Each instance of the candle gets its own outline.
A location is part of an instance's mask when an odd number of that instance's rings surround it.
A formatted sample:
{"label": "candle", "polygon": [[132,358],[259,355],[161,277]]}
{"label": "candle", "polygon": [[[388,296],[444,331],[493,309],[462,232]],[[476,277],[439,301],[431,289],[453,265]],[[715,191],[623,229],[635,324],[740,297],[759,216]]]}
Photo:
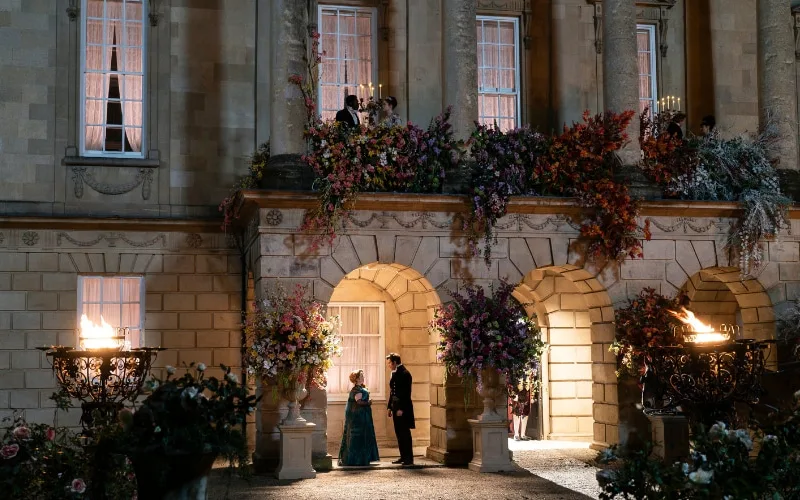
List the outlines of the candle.
{"label": "candle", "polygon": [[382,99],[382,84],[379,84],[379,99]]}
{"label": "candle", "polygon": [[678,96],[677,101],[677,103],[678,111],[682,110],[681,109],[680,99]]}

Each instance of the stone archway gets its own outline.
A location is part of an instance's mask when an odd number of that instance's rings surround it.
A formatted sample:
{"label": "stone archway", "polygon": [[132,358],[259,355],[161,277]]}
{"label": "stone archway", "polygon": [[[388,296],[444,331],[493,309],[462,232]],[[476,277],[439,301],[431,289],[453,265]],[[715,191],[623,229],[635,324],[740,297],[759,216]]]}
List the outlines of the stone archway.
{"label": "stone archway", "polygon": [[[721,324],[732,324],[741,326],[743,337],[758,340],[772,339],[775,335],[775,315],[771,299],[760,281],[754,278],[743,277],[738,267],[709,267],[701,270],[688,277],[681,289],[686,293],[689,300],[687,308],[695,312],[699,319],[715,327]],[[775,366],[777,352],[773,349],[767,364]]]}
{"label": "stone archway", "polygon": [[[384,371],[383,376],[375,376],[373,380],[379,380],[383,387],[370,387],[376,396],[373,414],[379,449],[396,448],[396,440],[391,423],[385,416],[386,399],[388,395],[390,374],[384,363],[384,356],[390,352],[398,352],[413,377],[412,395],[416,420],[416,429],[412,431],[413,444],[416,448],[430,446],[431,436],[430,413],[432,388],[431,371],[435,366],[435,357],[431,354],[435,348],[428,329],[428,323],[433,317],[434,308],[441,303],[438,295],[427,280],[413,268],[395,263],[389,264],[375,262],[363,265],[343,276],[333,289],[329,303],[344,310],[350,304],[371,307],[379,305],[383,316],[381,347],[383,352],[379,354],[376,368]],[[344,404],[339,397],[327,396],[327,451],[335,456],[340,443],[344,413]]]}
{"label": "stone archway", "polygon": [[614,312],[610,297],[598,280],[587,271],[572,265],[541,267],[524,276],[515,293],[518,300],[526,306],[530,314],[536,312],[550,349],[543,361],[544,404],[542,418],[547,420],[543,426],[545,439],[590,440],[594,447],[601,448],[619,441],[619,417],[615,358],[608,350],[614,338]]}

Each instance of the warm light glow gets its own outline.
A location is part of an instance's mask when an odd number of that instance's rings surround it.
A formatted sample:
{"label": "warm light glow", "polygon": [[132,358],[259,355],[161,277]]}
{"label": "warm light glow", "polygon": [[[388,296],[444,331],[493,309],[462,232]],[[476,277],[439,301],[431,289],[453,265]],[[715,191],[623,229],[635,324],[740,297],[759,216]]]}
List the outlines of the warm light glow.
{"label": "warm light glow", "polygon": [[704,323],[697,318],[693,312],[682,307],[680,312],[668,311],[686,325],[690,327],[692,333],[685,335],[687,342],[698,343],[717,343],[729,341],[729,335],[715,331],[714,328]]}
{"label": "warm light glow", "polygon": [[107,323],[101,315],[100,320],[100,325],[94,324],[84,313],[81,317],[79,338],[80,348],[87,349],[117,348],[121,347],[121,343],[116,333],[116,329]]}

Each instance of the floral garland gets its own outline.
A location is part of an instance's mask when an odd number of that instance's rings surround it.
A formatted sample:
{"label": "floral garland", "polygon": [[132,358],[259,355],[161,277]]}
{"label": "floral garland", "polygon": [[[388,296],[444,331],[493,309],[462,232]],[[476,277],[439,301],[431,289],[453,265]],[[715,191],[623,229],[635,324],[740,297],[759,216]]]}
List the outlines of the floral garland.
{"label": "floral garland", "polygon": [[311,245],[318,246],[325,241],[331,243],[342,226],[344,218],[360,192],[378,191],[399,192],[440,192],[446,171],[458,164],[459,142],[453,141],[449,107],[443,114],[433,119],[427,131],[409,123],[403,127],[369,127],[363,124],[353,130],[348,129],[335,122],[321,122],[310,124],[305,133],[310,145],[310,153],[302,157],[317,174],[313,189],[319,192],[319,207],[306,213],[301,230],[316,233]]}
{"label": "floral garland", "polygon": [[674,327],[679,326],[680,322],[675,316],[669,313],[670,310],[676,311],[687,304],[685,295],[680,294],[674,298],[669,298],[658,293],[652,288],[646,288],[625,307],[615,309],[616,336],[611,349],[618,357],[620,368],[617,372],[618,377],[626,374],[638,377],[644,373],[644,363],[646,359],[648,348],[667,345],[675,345],[680,340],[674,334]]}
{"label": "floral garland", "polygon": [[763,251],[761,240],[776,238],[780,229],[788,225],[787,212],[791,200],[781,193],[777,171],[769,159],[776,137],[774,127],[768,124],[759,136],[724,139],[715,134],[702,138],[693,137],[688,140],[670,139],[661,125],[668,120],[658,114],[651,122],[646,115],[641,119],[644,126],[640,141],[644,155],[642,169],[668,193],[673,193],[683,199],[738,201],[744,209],[728,239],[728,247],[737,251],[740,259],[740,270],[745,274],[763,263]]}
{"label": "floral garland", "polygon": [[264,378],[276,380],[279,388],[284,388],[290,380],[290,376],[297,376],[304,370],[308,370],[309,382],[316,387],[324,388],[327,384],[325,373],[332,365],[334,356],[341,356],[342,351],[341,340],[337,333],[339,317],[325,318],[324,307],[320,302],[308,298],[306,289],[299,285],[290,296],[280,289],[261,302],[255,304],[254,310],[248,314],[245,326],[247,338],[247,349],[245,357],[249,372]]}
{"label": "floral garland", "polygon": [[464,378],[466,382],[473,381],[484,368],[492,368],[505,375],[510,380],[522,380],[526,371],[536,369],[545,346],[541,338],[541,331],[532,318],[526,315],[513,297],[514,286],[503,279],[498,286],[493,287],[491,295],[487,296],[482,286],[466,285],[464,294],[452,291],[453,302],[436,311],[430,328],[440,336],[436,358],[446,366],[448,373]]}
{"label": "floral garland", "polygon": [[[470,248],[475,249],[479,238],[483,237],[484,244],[483,257],[489,262],[494,227],[498,219],[506,215],[509,196],[524,194],[574,196],[585,210],[580,234],[588,243],[588,255],[593,258],[604,257],[612,260],[641,256],[641,242],[638,237],[638,203],[631,199],[627,186],[613,181],[613,155],[628,140],[625,131],[633,116],[633,111],[618,114],[610,112],[594,116],[584,113],[583,122],[564,127],[563,134],[548,138],[525,127],[507,132],[479,125],[472,137],[472,151],[477,163],[472,175],[473,189],[471,197],[473,210],[465,222]],[[644,237],[650,239],[649,225],[644,226]]]}

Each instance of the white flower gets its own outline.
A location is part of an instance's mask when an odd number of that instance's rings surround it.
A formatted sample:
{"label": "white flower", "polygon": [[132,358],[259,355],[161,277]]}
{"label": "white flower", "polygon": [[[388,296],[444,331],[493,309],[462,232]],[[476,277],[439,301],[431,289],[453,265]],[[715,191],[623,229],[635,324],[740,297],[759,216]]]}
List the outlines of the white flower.
{"label": "white flower", "polygon": [[161,431],[161,430],[160,426],[156,426],[154,430],[154,433],[160,433]]}
{"label": "white flower", "polygon": [[203,363],[198,363],[197,366],[197,371],[202,372],[206,370],[206,365]]}
{"label": "white flower", "polygon": [[736,438],[749,450],[752,450],[753,446],[753,443],[748,431],[742,429],[738,429],[735,433]]}
{"label": "white flower", "polygon": [[716,422],[710,429],[708,435],[713,439],[719,439],[726,434],[726,426],[724,422]]}
{"label": "white flower", "polygon": [[172,365],[167,365],[166,368],[167,373],[170,375],[174,375],[176,371],[175,367],[171,366]]}
{"label": "white flower", "polygon": [[181,395],[182,398],[192,399],[196,398],[199,392],[198,388],[197,387],[189,386],[191,387],[186,387],[183,391]]}
{"label": "white flower", "polygon": [[712,480],[714,475],[713,471],[707,471],[701,468],[689,474],[689,479],[693,482],[697,484],[709,484]]}
{"label": "white flower", "polygon": [[683,463],[681,467],[681,469],[685,476],[689,474],[689,464],[687,463]]}
{"label": "white flower", "polygon": [[778,440],[777,436],[773,435],[767,435],[763,438],[763,442],[766,443],[772,442],[776,443],[779,441]]}
{"label": "white flower", "polygon": [[225,377],[226,379],[233,383],[238,383],[238,377],[233,373],[230,372],[225,375]]}

